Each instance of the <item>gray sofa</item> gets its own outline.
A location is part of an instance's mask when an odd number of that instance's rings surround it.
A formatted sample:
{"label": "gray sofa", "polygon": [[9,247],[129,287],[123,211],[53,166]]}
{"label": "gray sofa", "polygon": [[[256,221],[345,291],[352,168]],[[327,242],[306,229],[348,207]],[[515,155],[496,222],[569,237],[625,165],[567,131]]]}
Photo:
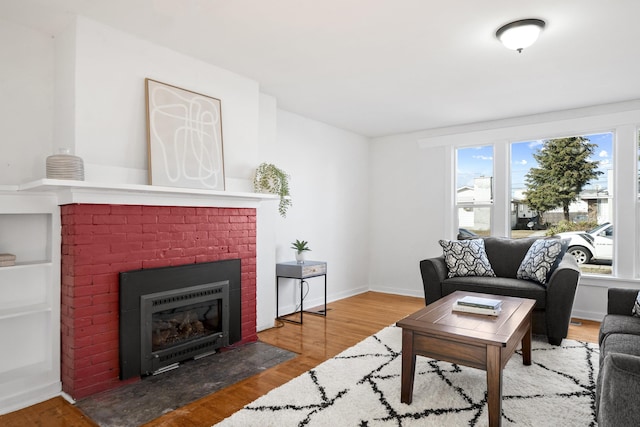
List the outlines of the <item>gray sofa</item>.
{"label": "gray sofa", "polygon": [[565,251],[559,258],[559,263],[551,275],[545,287],[535,282],[515,278],[518,269],[529,248],[536,238],[515,239],[496,237],[486,237],[484,241],[486,255],[497,277],[481,277],[473,276],[448,278],[448,270],[443,256],[422,260],[420,265],[425,295],[425,303],[429,304],[457,290],[527,298],[536,300],[533,316],[533,333],[547,336],[549,343],[559,346],[567,334],[573,303],[580,275],[580,270],[573,256]]}
{"label": "gray sofa", "polygon": [[640,421],[640,406],[637,401],[640,394],[640,318],[631,315],[638,290],[610,288],[608,292],[608,299],[607,314],[602,322],[599,335],[600,355],[600,369],[597,382],[596,395],[597,417],[599,427],[637,425]]}

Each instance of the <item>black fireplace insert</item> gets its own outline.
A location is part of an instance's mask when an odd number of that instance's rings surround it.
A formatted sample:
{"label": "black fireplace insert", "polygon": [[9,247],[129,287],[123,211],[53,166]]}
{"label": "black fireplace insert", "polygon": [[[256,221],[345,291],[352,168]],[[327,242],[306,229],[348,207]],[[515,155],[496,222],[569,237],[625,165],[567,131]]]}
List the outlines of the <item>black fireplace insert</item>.
{"label": "black fireplace insert", "polygon": [[211,353],[217,349],[241,340],[241,268],[239,259],[131,271],[120,273],[120,379],[126,379],[136,376],[156,373],[174,366],[179,362]]}

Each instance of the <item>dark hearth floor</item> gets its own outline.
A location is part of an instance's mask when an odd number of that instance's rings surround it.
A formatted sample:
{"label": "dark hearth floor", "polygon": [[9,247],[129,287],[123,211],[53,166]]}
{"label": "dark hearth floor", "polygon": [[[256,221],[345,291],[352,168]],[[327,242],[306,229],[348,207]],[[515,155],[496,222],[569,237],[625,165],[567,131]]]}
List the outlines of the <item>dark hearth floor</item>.
{"label": "dark hearth floor", "polygon": [[102,427],[120,427],[139,426],[160,416],[283,362],[296,357],[294,353],[259,341],[197,360],[185,362],[177,369],[154,376],[149,376],[138,382],[100,393],[78,401],[75,405]]}

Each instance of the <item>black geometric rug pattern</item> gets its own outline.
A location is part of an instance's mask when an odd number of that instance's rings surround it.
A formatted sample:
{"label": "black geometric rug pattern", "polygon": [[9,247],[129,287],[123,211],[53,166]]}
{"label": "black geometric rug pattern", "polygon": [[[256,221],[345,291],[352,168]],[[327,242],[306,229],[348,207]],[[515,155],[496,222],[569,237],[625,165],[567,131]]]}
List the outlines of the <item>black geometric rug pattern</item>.
{"label": "black geometric rug pattern", "polygon": [[[480,370],[418,356],[412,405],[400,404],[401,328],[390,326],[260,398],[217,425],[217,427],[254,426],[357,426],[361,427],[394,426],[484,426],[488,425],[486,383],[486,373]],[[520,350],[511,358],[503,372],[502,425],[546,426],[551,425],[574,426],[595,426],[595,384],[598,373],[599,347],[595,344],[565,339],[561,346],[553,346],[535,336],[532,345],[532,365],[523,366]]]}

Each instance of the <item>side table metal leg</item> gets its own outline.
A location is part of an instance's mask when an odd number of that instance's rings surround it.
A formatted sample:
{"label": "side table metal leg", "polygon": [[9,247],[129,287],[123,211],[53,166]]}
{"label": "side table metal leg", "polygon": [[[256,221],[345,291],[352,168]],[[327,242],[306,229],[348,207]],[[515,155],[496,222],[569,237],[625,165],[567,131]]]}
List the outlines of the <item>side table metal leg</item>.
{"label": "side table metal leg", "polygon": [[327,312],[327,278],[325,273],[324,278],[324,315],[326,318]]}
{"label": "side table metal leg", "polygon": [[278,275],[276,278],[276,319],[279,319],[279,281],[280,277]]}
{"label": "side table metal leg", "polygon": [[304,310],[303,305],[303,298],[304,288],[303,283],[304,285],[304,280],[302,279],[300,279],[300,324],[304,323],[303,322],[303,314]]}

